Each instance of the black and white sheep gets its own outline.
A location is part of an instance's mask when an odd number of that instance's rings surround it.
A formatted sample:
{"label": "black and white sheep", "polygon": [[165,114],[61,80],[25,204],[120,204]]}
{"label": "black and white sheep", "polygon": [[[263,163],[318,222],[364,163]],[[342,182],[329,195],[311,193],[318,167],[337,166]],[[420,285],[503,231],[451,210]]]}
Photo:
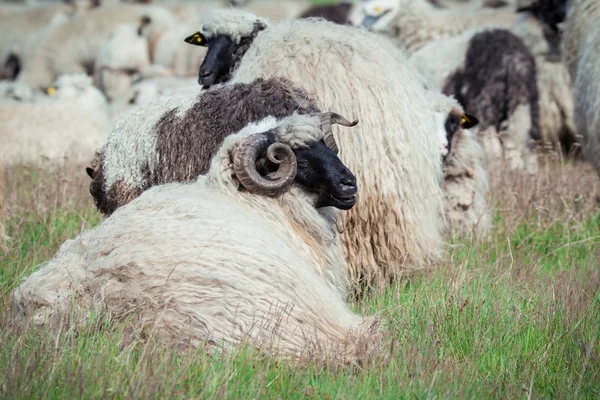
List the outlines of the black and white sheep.
{"label": "black and white sheep", "polygon": [[[442,39],[427,44],[411,55],[411,61],[431,83],[448,95],[455,96],[466,112],[477,116],[480,122],[479,136],[490,162],[498,157],[507,161],[511,169],[526,169],[532,172],[536,169],[535,156],[532,152],[532,141],[540,140],[539,121],[539,104],[535,60],[531,52],[517,36],[506,30],[468,31],[458,36]],[[502,147],[496,146],[499,140]]]}
{"label": "black and white sheep", "polygon": [[[440,257],[443,247],[443,195],[440,185],[442,173],[431,107],[427,103],[423,79],[401,51],[390,41],[367,31],[316,19],[300,19],[284,22],[264,28],[250,16],[240,19],[241,28],[228,39],[208,33],[215,30],[211,25],[221,26],[219,19],[232,20],[225,10],[213,15],[204,25],[202,41],[208,44],[208,51],[200,71],[200,82],[205,85],[233,77],[232,81],[249,83],[258,78],[282,77],[292,80],[294,84],[313,94],[322,108],[331,108],[360,119],[361,123],[351,137],[340,132],[335,138],[342,144],[341,159],[356,171],[361,189],[358,206],[345,215],[342,239],[355,283],[378,284],[384,285],[391,279],[398,278],[414,270],[425,268]],[[249,43],[237,45],[236,37],[248,38]],[[261,27],[252,40],[253,27]],[[235,26],[230,22],[229,31]]]}
{"label": "black and white sheep", "polygon": [[[269,117],[228,137],[218,149],[206,174],[191,184],[173,183],[152,188],[95,227],[62,245],[56,256],[25,280],[13,293],[19,321],[56,327],[66,322],[74,325],[85,324],[94,312],[117,322],[133,318],[136,326],[164,342],[203,349],[211,353],[230,350],[246,343],[278,356],[300,358],[330,358],[339,362],[352,362],[380,339],[378,319],[354,314],[345,303],[335,278],[348,274],[336,231],[337,207],[346,209],[354,205],[356,189],[354,176],[324,143],[320,117],[292,115],[281,120]],[[267,164],[277,166],[268,179],[260,169]]]}
{"label": "black and white sheep", "polygon": [[173,182],[189,182],[208,171],[210,160],[227,136],[239,130],[250,123],[259,121],[269,116],[283,118],[296,112],[300,114],[318,114],[319,110],[310,96],[283,79],[260,79],[248,84],[222,85],[197,94],[187,94],[163,97],[144,107],[135,109],[117,121],[107,143],[97,156],[88,172],[93,180],[90,186],[90,191],[99,210],[107,215],[138,196],[145,190],[153,186]]}

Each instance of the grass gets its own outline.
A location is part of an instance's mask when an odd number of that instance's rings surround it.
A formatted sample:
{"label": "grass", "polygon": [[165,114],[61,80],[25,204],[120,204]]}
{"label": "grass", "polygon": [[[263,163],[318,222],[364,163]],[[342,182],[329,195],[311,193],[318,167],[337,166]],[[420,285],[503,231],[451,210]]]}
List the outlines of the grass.
{"label": "grass", "polygon": [[431,271],[415,276],[352,304],[356,310],[366,314],[379,313],[390,336],[384,352],[359,365],[337,366],[318,363],[300,364],[274,359],[244,348],[225,356],[208,355],[191,349],[177,351],[150,340],[134,337],[130,324],[97,319],[81,330],[62,329],[57,335],[10,325],[10,291],[26,276],[53,255],[62,242],[101,221],[87,194],[87,180],[80,170],[45,171],[25,166],[7,170],[7,230],[12,239],[6,252],[0,251],[0,305],[4,314],[0,326],[0,398],[313,398],[317,399],[424,398],[600,398],[600,219],[593,196],[599,189],[596,176],[584,166],[547,164],[536,177],[509,175],[492,179],[493,202],[496,206],[495,229],[490,237],[480,241],[452,238],[445,261]]}

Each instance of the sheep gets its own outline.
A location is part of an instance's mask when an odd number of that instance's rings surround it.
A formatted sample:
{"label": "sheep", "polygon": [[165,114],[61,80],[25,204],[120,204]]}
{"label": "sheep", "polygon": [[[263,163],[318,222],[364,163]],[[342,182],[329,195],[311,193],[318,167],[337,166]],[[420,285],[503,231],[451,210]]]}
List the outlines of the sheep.
{"label": "sheep", "polygon": [[582,137],[582,144],[583,156],[591,163],[600,176],[600,37],[600,4],[594,0],[572,0],[570,4],[565,29],[563,46],[565,61],[573,82],[573,91],[575,115],[575,124],[577,131]]}
{"label": "sheep", "polygon": [[353,6],[353,2],[350,0],[340,0],[334,4],[317,5],[310,8],[302,13],[299,18],[319,17],[338,24],[349,24],[349,16]]}
{"label": "sheep", "polygon": [[47,87],[60,75],[75,73],[86,73],[93,76],[93,69],[98,52],[104,41],[113,29],[122,23],[136,22],[143,12],[144,6],[122,5],[117,7],[100,7],[79,15],[51,31],[38,45],[38,49],[31,61],[24,66],[18,79],[35,87]]}
{"label": "sheep", "polygon": [[572,83],[565,64],[560,60],[560,30],[558,25],[564,21],[566,10],[566,0],[522,0],[518,3],[520,15],[511,31],[521,38],[531,50],[536,59],[540,109],[540,135],[544,143],[552,144],[555,149],[570,152],[577,141],[573,115],[574,111],[572,89]]}
{"label": "sheep", "polygon": [[282,118],[296,112],[300,114],[314,114],[320,112],[315,103],[306,93],[282,79],[258,80],[249,84],[222,85],[203,92],[163,97],[142,108],[133,109],[130,113],[117,120],[105,146],[96,156],[87,172],[92,179],[90,190],[99,211],[108,215],[138,196],[149,187],[170,182],[190,182],[208,170],[210,160],[225,138],[249,123],[271,116]]}
{"label": "sheep", "polygon": [[288,20],[295,19],[308,9],[308,3],[304,1],[282,1],[260,0],[251,0],[249,1],[230,1],[229,5],[233,7],[237,7],[242,10],[261,17],[265,18],[274,23],[284,20]]}
{"label": "sheep", "polygon": [[425,44],[434,40],[454,36],[468,30],[492,25],[499,28],[510,28],[513,24],[518,15],[512,10],[480,10],[476,12],[468,12],[457,10],[437,9],[424,0],[373,0],[360,3],[354,10],[350,18],[353,25],[362,26],[378,32],[389,33],[391,37],[410,53],[415,51]]}
{"label": "sheep", "polygon": [[121,24],[110,33],[101,47],[96,58],[94,70],[94,83],[103,93],[109,101],[121,95],[129,89],[136,74],[150,66],[150,62],[148,52],[148,43],[145,37],[141,36],[138,32],[138,26],[135,24]]}
{"label": "sheep", "polygon": [[453,98],[432,90],[429,94],[429,102],[434,106],[436,121],[436,129],[440,143],[440,150],[443,161],[444,176],[443,187],[445,201],[444,206],[447,224],[446,233],[450,235],[472,234],[476,237],[484,237],[491,228],[491,212],[486,199],[489,189],[487,173],[483,167],[484,157],[483,150],[469,129],[477,125],[478,121],[475,117],[464,113],[459,103]]}
{"label": "sheep", "polygon": [[460,35],[450,38],[441,39],[427,44],[411,55],[410,60],[435,87],[442,90],[445,94],[454,96],[469,114],[477,115],[480,121],[479,135],[490,162],[495,162],[500,155],[496,153],[498,146],[490,146],[486,143],[497,143],[497,136],[502,144],[501,153],[511,169],[525,169],[530,172],[536,172],[536,158],[532,148],[532,140],[540,140],[539,125],[539,104],[535,60],[530,51],[518,37],[506,30],[493,29],[480,31],[467,31]]}
{"label": "sheep", "polygon": [[[376,317],[361,317],[350,310],[330,279],[337,274],[343,275],[347,269],[340,250],[335,224],[338,206],[344,209],[352,206],[356,189],[354,176],[324,143],[319,116],[300,116],[295,114],[280,120],[268,117],[228,137],[213,158],[208,172],[190,184],[173,183],[152,188],[94,228],[63,244],[54,258],[44,264],[12,292],[17,321],[56,327],[66,320],[74,325],[86,323],[94,312],[118,323],[126,318],[148,334],[164,342],[203,349],[209,352],[227,351],[248,342],[261,350],[283,357],[332,357],[336,360],[351,361],[364,352],[364,345],[376,344],[380,333]],[[271,161],[279,165],[267,180],[257,166]],[[318,209],[316,192],[331,200]]]}
{"label": "sheep", "polygon": [[[369,32],[320,20],[300,19],[271,26],[258,33],[236,67],[240,47],[223,46],[206,33],[208,51],[200,71],[201,84],[226,80],[233,74],[231,82],[251,82],[257,78],[284,77],[315,96],[321,107],[327,106],[362,120],[357,135],[340,135],[335,138],[342,143],[341,159],[356,172],[361,190],[358,206],[344,216],[342,241],[357,290],[361,284],[382,287],[394,278],[399,278],[411,271],[426,268],[440,257],[442,249],[443,208],[441,187],[442,173],[434,130],[432,112],[426,101],[423,79],[393,43]],[[204,33],[211,31],[211,20],[204,23]],[[218,16],[213,16],[212,21],[219,22]]]}
{"label": "sheep", "polygon": [[106,101],[103,96],[92,84],[91,77],[78,74],[62,76],[55,82],[54,95],[49,98],[41,99],[32,103],[22,102],[12,102],[0,103],[0,118],[3,122],[0,126],[0,140],[3,144],[0,148],[0,157],[6,164],[22,162],[37,163],[45,159],[55,162],[67,157],[71,161],[76,163],[88,161],[93,156],[95,149],[101,147],[110,131],[110,123]]}
{"label": "sheep", "polygon": [[197,28],[199,21],[192,21],[185,23],[181,23],[168,9],[161,7],[150,7],[141,18],[138,32],[149,40],[149,51],[152,64],[163,66],[171,73],[177,76],[194,76],[202,61],[204,55],[203,52],[197,52],[192,48],[184,43],[182,39],[189,34],[189,32]]}

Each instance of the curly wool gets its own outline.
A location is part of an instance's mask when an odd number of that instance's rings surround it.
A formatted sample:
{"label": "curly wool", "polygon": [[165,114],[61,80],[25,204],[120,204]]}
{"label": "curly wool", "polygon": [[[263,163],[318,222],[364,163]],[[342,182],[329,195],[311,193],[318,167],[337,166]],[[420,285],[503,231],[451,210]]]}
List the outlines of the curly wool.
{"label": "curly wool", "polygon": [[[450,153],[443,163],[444,173],[443,187],[445,200],[444,206],[448,233],[453,235],[472,234],[477,237],[484,237],[492,228],[491,213],[487,200],[489,190],[488,175],[483,167],[484,157],[483,150],[470,130],[459,127],[452,137],[451,149]],[[428,96],[435,111],[447,116],[451,114],[462,115],[464,110],[455,99],[432,90]]]}
{"label": "curly wool", "polygon": [[267,27],[268,20],[245,11],[237,9],[219,10],[218,9],[209,11],[203,20],[202,32],[208,37],[215,37],[219,35],[226,35],[237,44],[245,37],[251,36],[255,31],[257,24],[263,28]]}
{"label": "curly wool", "polygon": [[[364,318],[351,312],[329,276],[347,270],[336,237],[334,212],[316,210],[300,187],[294,186],[279,198],[262,197],[238,190],[239,183],[232,170],[232,155],[243,138],[265,127],[256,124],[235,135],[229,136],[212,161],[210,171],[193,184],[169,184],[152,188],[94,228],[63,244],[56,256],[28,278],[12,293],[22,320],[56,327],[74,317],[73,323],[85,324],[92,313],[108,314],[112,321],[132,320],[134,314],[137,327],[166,342],[205,349],[210,352],[228,350],[247,342],[276,355],[298,357],[333,357],[338,360],[351,361],[360,355],[367,345],[376,343],[379,337],[378,320],[372,317]],[[311,141],[321,137],[315,122]],[[300,122],[308,117],[291,117]]]}
{"label": "curly wool", "polygon": [[427,104],[422,78],[409,64],[404,55],[389,41],[369,32],[317,20],[297,20],[270,26],[257,37],[242,60],[232,82],[250,82],[258,77],[286,77],[317,98],[322,109],[330,109],[350,118],[358,118],[360,122],[351,133],[338,131],[337,127],[333,128],[340,150],[340,158],[356,174],[359,190],[357,205],[344,215],[342,240],[354,283],[384,284],[392,277],[398,278],[410,271],[424,268],[439,258],[442,248],[443,208],[441,186],[442,174],[431,109]]}
{"label": "curly wool", "polygon": [[565,60],[573,81],[573,89],[575,116],[575,125],[582,138],[582,147],[584,158],[591,162],[600,176],[600,4],[594,0],[573,0],[569,5],[569,9],[564,36],[565,40],[564,44]]}
{"label": "curly wool", "polygon": [[95,173],[90,189],[101,212],[108,214],[130,201],[151,186],[172,182],[190,182],[208,170],[210,160],[226,137],[250,123],[259,121],[269,116],[281,118],[297,113],[302,114],[317,114],[319,110],[310,96],[284,79],[259,79],[249,84],[225,85],[216,86],[199,94],[190,93],[163,97],[151,103],[147,107],[135,109],[117,121],[105,147],[97,156],[94,167]]}

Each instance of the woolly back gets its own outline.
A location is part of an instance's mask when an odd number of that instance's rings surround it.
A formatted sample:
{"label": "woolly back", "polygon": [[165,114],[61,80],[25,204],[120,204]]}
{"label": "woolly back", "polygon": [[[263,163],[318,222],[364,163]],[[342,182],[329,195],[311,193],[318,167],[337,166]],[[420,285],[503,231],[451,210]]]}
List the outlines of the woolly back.
{"label": "woolly back", "polygon": [[572,79],[575,80],[578,52],[579,54],[581,42],[587,33],[594,24],[600,24],[600,2],[597,0],[570,0],[568,6],[568,11],[567,18],[564,25],[562,44],[563,55],[563,59],[567,66]]}
{"label": "woolly back", "polygon": [[345,229],[342,238],[355,283],[364,280],[369,283],[382,283],[411,269],[422,268],[439,256],[441,249],[440,230],[442,226],[441,205],[441,169],[434,130],[432,113],[425,100],[424,84],[416,71],[411,67],[403,54],[389,41],[365,31],[317,20],[300,20],[272,26],[258,36],[244,57],[232,82],[249,82],[258,77],[286,77],[310,93],[314,93],[323,111],[333,110],[349,118],[358,118],[360,122],[351,132],[343,132],[334,127],[334,133],[341,149],[340,158],[357,176],[359,188],[358,204],[345,215]]}

